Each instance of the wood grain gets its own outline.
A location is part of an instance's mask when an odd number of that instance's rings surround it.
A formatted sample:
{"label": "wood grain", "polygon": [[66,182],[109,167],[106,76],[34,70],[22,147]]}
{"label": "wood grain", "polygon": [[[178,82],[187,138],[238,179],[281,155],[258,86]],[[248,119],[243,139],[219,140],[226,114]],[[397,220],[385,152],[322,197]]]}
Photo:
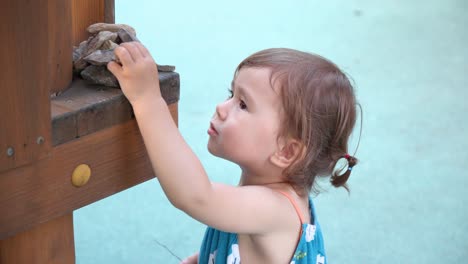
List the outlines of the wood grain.
{"label": "wood grain", "polygon": [[92,24],[105,21],[105,0],[72,0],[72,37],[73,45],[78,46],[80,42],[88,39],[89,35],[86,30],[87,27]]}
{"label": "wood grain", "polygon": [[[0,102],[0,172],[32,163],[48,155],[51,145],[51,130],[50,126],[51,120],[49,94],[48,54],[49,50],[49,25],[48,10],[49,2],[45,0],[30,1],[26,0],[4,0],[0,9],[0,36],[3,36],[0,52],[0,62],[2,66],[0,73],[0,87],[2,92]],[[14,148],[14,155],[8,157],[7,152],[8,147]],[[39,136],[45,139],[41,145],[36,143]]]}
{"label": "wood grain", "polygon": [[49,49],[48,53],[49,61],[48,70],[50,83],[49,86],[51,95],[65,91],[71,82],[72,78],[72,57],[71,55],[73,51],[72,46],[72,9],[72,2],[70,1],[54,0],[56,1],[48,1],[48,23],[49,45]]}
{"label": "wood grain", "polygon": [[[52,141],[55,146],[80,137],[97,131],[101,129],[127,121],[133,118],[133,112],[129,103],[120,89],[90,84],[83,80],[77,78],[72,83],[69,89],[58,97],[53,98],[51,102],[52,122]],[[167,104],[172,104],[178,102],[180,91],[180,83],[178,73],[172,72],[161,72],[159,75],[161,93]]]}
{"label": "wood grain", "polygon": [[4,264],[15,263],[40,264],[62,264],[66,263],[68,264],[75,263],[74,239],[73,224],[73,214],[70,213],[39,225],[31,229],[4,240],[0,240],[0,263],[6,263]]}
{"label": "wood grain", "polygon": [[[0,180],[0,185],[3,189],[0,193],[0,240],[38,224],[55,218],[150,179],[154,177],[153,171],[135,119],[128,122],[110,127],[53,148],[48,158],[36,163],[2,173]],[[74,187],[71,183],[71,176],[75,167],[83,163],[89,165],[91,169],[91,178],[87,184],[79,188]],[[177,104],[173,104],[168,107],[177,125]]]}

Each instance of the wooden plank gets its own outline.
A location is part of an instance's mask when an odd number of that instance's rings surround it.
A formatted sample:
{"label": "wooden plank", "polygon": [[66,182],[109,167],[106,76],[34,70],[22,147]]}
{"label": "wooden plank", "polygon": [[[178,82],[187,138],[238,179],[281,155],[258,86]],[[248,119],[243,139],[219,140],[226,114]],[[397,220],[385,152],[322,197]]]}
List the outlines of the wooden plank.
{"label": "wooden plank", "polygon": [[105,21],[105,0],[72,0],[72,37],[73,45],[78,46],[81,41],[87,40],[89,36],[86,30],[87,27],[92,24]]}
{"label": "wooden plank", "polygon": [[46,263],[51,264],[75,263],[74,237],[73,228],[73,214],[71,213],[39,225],[31,229],[4,240],[0,240],[0,263],[17,263],[40,264]]}
{"label": "wooden plank", "polygon": [[[133,112],[130,105],[120,89],[90,84],[81,79],[75,79],[69,89],[58,97],[53,98],[51,102],[52,110],[52,140],[54,146],[117,124],[125,122],[133,118]],[[176,103],[179,99],[180,87],[179,75],[174,72],[161,72],[159,75],[161,91],[163,97],[168,104]]]}
{"label": "wooden plank", "polygon": [[56,0],[52,1],[48,1],[48,17],[49,21],[48,25],[49,45],[48,57],[50,58],[49,63],[48,70],[50,82],[49,86],[51,95],[57,94],[66,90],[72,79],[72,36],[71,1]]}
{"label": "wooden plank", "polygon": [[[0,185],[3,189],[0,193],[0,240],[32,227],[60,216],[155,177],[142,139],[134,119],[127,122],[88,135],[53,148],[49,156],[39,162],[4,172],[0,176]],[[88,164],[91,169],[91,177],[88,183],[80,188],[74,187],[71,183],[71,175],[74,169],[81,164]],[[177,104],[171,104],[169,107],[174,120],[177,121]]]}
{"label": "wooden plank", "polygon": [[[28,164],[45,157],[51,148],[51,130],[50,126],[51,120],[49,94],[48,51],[49,53],[48,14],[49,1],[43,0],[32,1],[26,0],[4,0],[0,9],[0,36],[2,36],[2,47],[0,51],[0,60],[2,67],[0,74],[0,86],[2,93],[0,100],[0,112],[2,116],[0,120],[0,172]],[[13,150],[15,152],[11,156],[7,155],[7,149]],[[38,138],[44,138],[40,140],[41,144],[37,144]]]}

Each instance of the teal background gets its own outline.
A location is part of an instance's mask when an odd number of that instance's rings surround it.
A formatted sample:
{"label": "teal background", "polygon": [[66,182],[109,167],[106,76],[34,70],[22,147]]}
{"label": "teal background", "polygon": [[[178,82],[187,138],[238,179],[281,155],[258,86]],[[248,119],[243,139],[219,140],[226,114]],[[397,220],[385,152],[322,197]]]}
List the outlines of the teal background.
{"label": "teal background", "polygon": [[[158,63],[175,65],[181,78],[181,98],[179,104],[179,130],[199,157],[213,180],[234,184],[238,182],[239,170],[236,166],[210,155],[206,149],[208,124],[217,103],[225,99],[235,67],[245,57],[258,50],[273,47],[286,47],[317,53],[331,59],[353,77],[358,99],[363,107],[363,129],[361,143],[356,155],[360,160],[349,181],[351,195],[343,189],[333,189],[325,180],[321,185],[324,191],[314,199],[324,234],[329,263],[468,263],[468,196],[466,190],[468,183],[467,163],[468,97],[468,0],[423,0],[281,1],[123,1],[115,0],[116,23],[126,23],[136,28],[139,38],[148,48]],[[198,250],[205,227],[174,207],[168,202],[156,180],[152,180],[75,211],[75,239],[77,263],[178,263],[177,255],[182,258]],[[358,143],[356,132],[349,148],[353,151]]]}

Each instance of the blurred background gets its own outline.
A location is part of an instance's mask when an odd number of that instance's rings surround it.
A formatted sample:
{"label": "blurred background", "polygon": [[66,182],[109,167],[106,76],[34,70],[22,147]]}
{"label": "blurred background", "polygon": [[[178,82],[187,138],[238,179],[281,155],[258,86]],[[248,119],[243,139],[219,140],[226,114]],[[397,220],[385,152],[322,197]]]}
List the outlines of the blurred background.
{"label": "blurred background", "polygon": [[[364,0],[222,1],[131,1],[115,0],[115,22],[129,24],[137,30],[138,37],[148,48],[159,64],[175,65],[181,79],[181,98],[179,102],[179,129],[201,160],[213,181],[237,184],[240,171],[236,166],[210,155],[206,149],[208,124],[217,103],[226,98],[234,70],[239,62],[253,52],[270,47],[287,47],[320,54],[333,61],[352,77],[363,111],[361,144],[355,155],[361,161],[355,168],[349,181],[350,195],[343,189],[335,189],[326,181],[321,183],[322,193],[314,198],[319,220],[323,229],[329,263],[466,263],[468,258],[468,174],[466,169],[468,161],[468,103],[468,1],[464,0],[386,0],[378,1]],[[171,205],[154,179],[75,211],[75,240],[77,263],[179,263],[179,259],[198,251],[205,227]],[[350,147],[351,154],[355,150],[360,127],[358,122]]]}

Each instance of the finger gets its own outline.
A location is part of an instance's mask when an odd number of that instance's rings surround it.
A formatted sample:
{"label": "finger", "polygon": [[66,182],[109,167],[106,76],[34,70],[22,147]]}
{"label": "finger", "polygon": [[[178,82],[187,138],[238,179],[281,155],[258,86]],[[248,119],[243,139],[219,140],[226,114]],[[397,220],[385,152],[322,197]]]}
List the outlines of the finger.
{"label": "finger", "polygon": [[142,44],[138,42],[136,42],[135,45],[139,50],[143,57],[150,57],[151,55],[147,48]]}
{"label": "finger", "polygon": [[107,65],[107,69],[115,76],[119,76],[122,71],[122,66],[119,64],[113,61],[110,61]]}
{"label": "finger", "polygon": [[135,62],[143,57],[143,56],[140,51],[138,47],[136,46],[136,42],[125,42],[127,43],[122,43],[121,46],[125,47]]}
{"label": "finger", "polygon": [[134,63],[134,60],[131,55],[127,48],[121,45],[116,48],[115,48],[114,52],[116,56],[120,61],[122,65],[122,66],[135,64]]}

